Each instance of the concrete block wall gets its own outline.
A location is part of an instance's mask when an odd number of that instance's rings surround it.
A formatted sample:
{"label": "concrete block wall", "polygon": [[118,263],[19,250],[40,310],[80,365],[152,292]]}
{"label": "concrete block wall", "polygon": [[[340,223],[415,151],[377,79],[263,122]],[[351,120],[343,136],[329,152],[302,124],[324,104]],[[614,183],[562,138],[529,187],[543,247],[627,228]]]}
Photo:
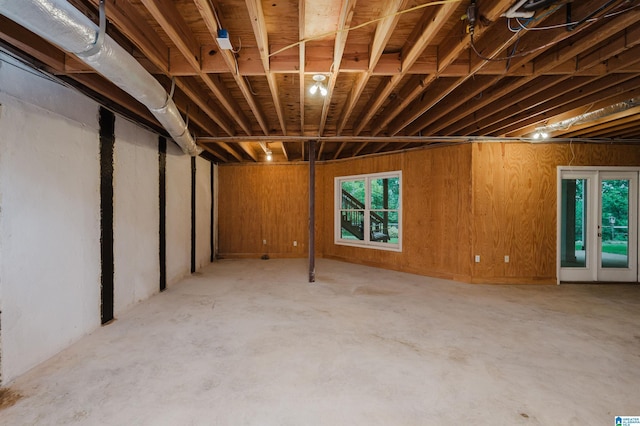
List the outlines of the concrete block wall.
{"label": "concrete block wall", "polygon": [[149,297],[158,291],[160,270],[159,255],[159,219],[158,148],[158,136],[126,120],[116,118],[115,128],[114,169],[114,312],[116,316],[136,303]]}
{"label": "concrete block wall", "polygon": [[[49,358],[101,325],[101,262],[99,105],[76,91],[44,78],[13,59],[0,52],[0,385],[5,386],[20,375]],[[192,247],[200,269],[210,258],[210,241],[191,242],[191,158],[182,154],[172,141],[168,141],[166,160],[166,265],[160,263],[159,136],[121,117],[115,116],[113,194],[113,307],[115,317],[160,290],[160,270],[165,267],[168,286],[174,285],[190,273]],[[210,165],[205,159],[197,159],[195,225],[200,239],[210,235],[211,204]]]}
{"label": "concrete block wall", "polygon": [[174,144],[169,144],[167,148],[166,165],[166,223],[171,225],[166,227],[167,251],[166,257],[167,287],[171,286],[190,274],[191,244],[191,158],[182,154],[179,147]]}

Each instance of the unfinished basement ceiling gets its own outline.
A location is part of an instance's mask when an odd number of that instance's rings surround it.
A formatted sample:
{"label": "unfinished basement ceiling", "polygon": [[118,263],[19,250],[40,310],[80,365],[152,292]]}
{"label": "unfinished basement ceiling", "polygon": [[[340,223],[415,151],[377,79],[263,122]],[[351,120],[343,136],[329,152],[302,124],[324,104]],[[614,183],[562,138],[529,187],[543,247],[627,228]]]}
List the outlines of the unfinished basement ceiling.
{"label": "unfinished basement ceiling", "polygon": [[[328,160],[402,149],[481,136],[528,138],[542,127],[554,138],[633,140],[640,139],[640,109],[635,98],[640,97],[640,2],[634,0],[543,1],[539,0],[477,0],[472,44],[467,16],[470,1],[348,0],[222,0],[106,0],[107,33],[130,53],[170,92],[173,79],[175,86],[174,100],[199,144],[218,162],[262,162],[271,150],[276,161],[297,161],[309,158],[304,141],[317,138],[317,159]],[[4,17],[0,16],[1,47],[30,61],[34,65],[82,88],[148,124],[158,123],[142,105],[74,57]],[[99,0],[70,0],[73,5],[97,23]],[[227,30],[233,50],[223,50],[217,39],[219,29]],[[321,90],[310,94],[317,74],[325,76]]]}

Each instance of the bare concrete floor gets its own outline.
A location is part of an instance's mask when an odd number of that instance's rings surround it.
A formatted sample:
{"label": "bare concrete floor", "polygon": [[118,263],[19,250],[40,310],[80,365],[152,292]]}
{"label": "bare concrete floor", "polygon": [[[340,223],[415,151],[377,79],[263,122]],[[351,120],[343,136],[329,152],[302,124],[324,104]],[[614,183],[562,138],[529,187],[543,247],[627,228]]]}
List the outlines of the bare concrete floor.
{"label": "bare concrete floor", "polygon": [[14,382],[11,389],[24,395],[13,407],[0,411],[1,424],[182,425],[611,425],[615,415],[640,415],[640,287],[617,285],[512,286],[469,285],[326,260],[318,260],[316,284],[308,284],[305,260],[225,260],[216,263],[165,292],[141,304]]}

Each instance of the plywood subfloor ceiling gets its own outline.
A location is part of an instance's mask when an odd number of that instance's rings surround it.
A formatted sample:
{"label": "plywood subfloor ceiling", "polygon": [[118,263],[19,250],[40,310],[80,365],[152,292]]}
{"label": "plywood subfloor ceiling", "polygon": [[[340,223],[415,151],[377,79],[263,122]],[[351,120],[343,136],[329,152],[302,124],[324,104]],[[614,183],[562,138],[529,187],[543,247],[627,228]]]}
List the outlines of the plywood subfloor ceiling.
{"label": "plywood subfloor ceiling", "polygon": [[[322,161],[417,147],[425,144],[467,141],[477,137],[529,138],[541,129],[554,138],[628,141],[640,139],[640,3],[636,0],[545,1],[541,0],[477,0],[475,27],[471,38],[466,14],[471,1],[359,0],[105,0],[109,34],[135,56],[168,90],[175,81],[175,99],[197,141],[218,162],[262,162],[270,150],[277,161],[296,161],[308,159],[305,141],[317,139],[316,157]],[[73,57],[0,15],[0,39],[4,49],[20,55],[41,68],[81,87],[142,121],[153,124],[155,119],[138,103]],[[97,22],[99,0],[70,0],[73,5]],[[503,15],[517,2],[533,10],[533,18],[508,18]],[[316,74],[323,75],[327,96],[309,93]],[[233,50],[223,50],[217,42],[218,29],[227,29]]]}

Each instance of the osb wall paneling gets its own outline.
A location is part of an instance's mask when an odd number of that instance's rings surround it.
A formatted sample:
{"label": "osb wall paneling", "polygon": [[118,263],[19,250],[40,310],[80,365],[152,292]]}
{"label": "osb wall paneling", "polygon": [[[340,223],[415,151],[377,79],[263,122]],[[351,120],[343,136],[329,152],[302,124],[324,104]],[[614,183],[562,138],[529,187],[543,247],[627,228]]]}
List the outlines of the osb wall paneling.
{"label": "osb wall paneling", "polygon": [[[555,144],[485,144],[473,144],[473,253],[480,255],[481,263],[473,263],[473,282],[542,283],[554,283],[556,279],[556,250],[557,166],[640,166],[640,147],[635,145]],[[509,263],[504,262],[504,255],[510,256]]]}
{"label": "osb wall paneling", "polygon": [[[258,256],[265,254],[276,257],[304,257],[308,249],[308,166],[304,165],[271,165],[219,166],[219,253],[223,256],[227,255]],[[297,240],[297,246],[292,245]]]}

